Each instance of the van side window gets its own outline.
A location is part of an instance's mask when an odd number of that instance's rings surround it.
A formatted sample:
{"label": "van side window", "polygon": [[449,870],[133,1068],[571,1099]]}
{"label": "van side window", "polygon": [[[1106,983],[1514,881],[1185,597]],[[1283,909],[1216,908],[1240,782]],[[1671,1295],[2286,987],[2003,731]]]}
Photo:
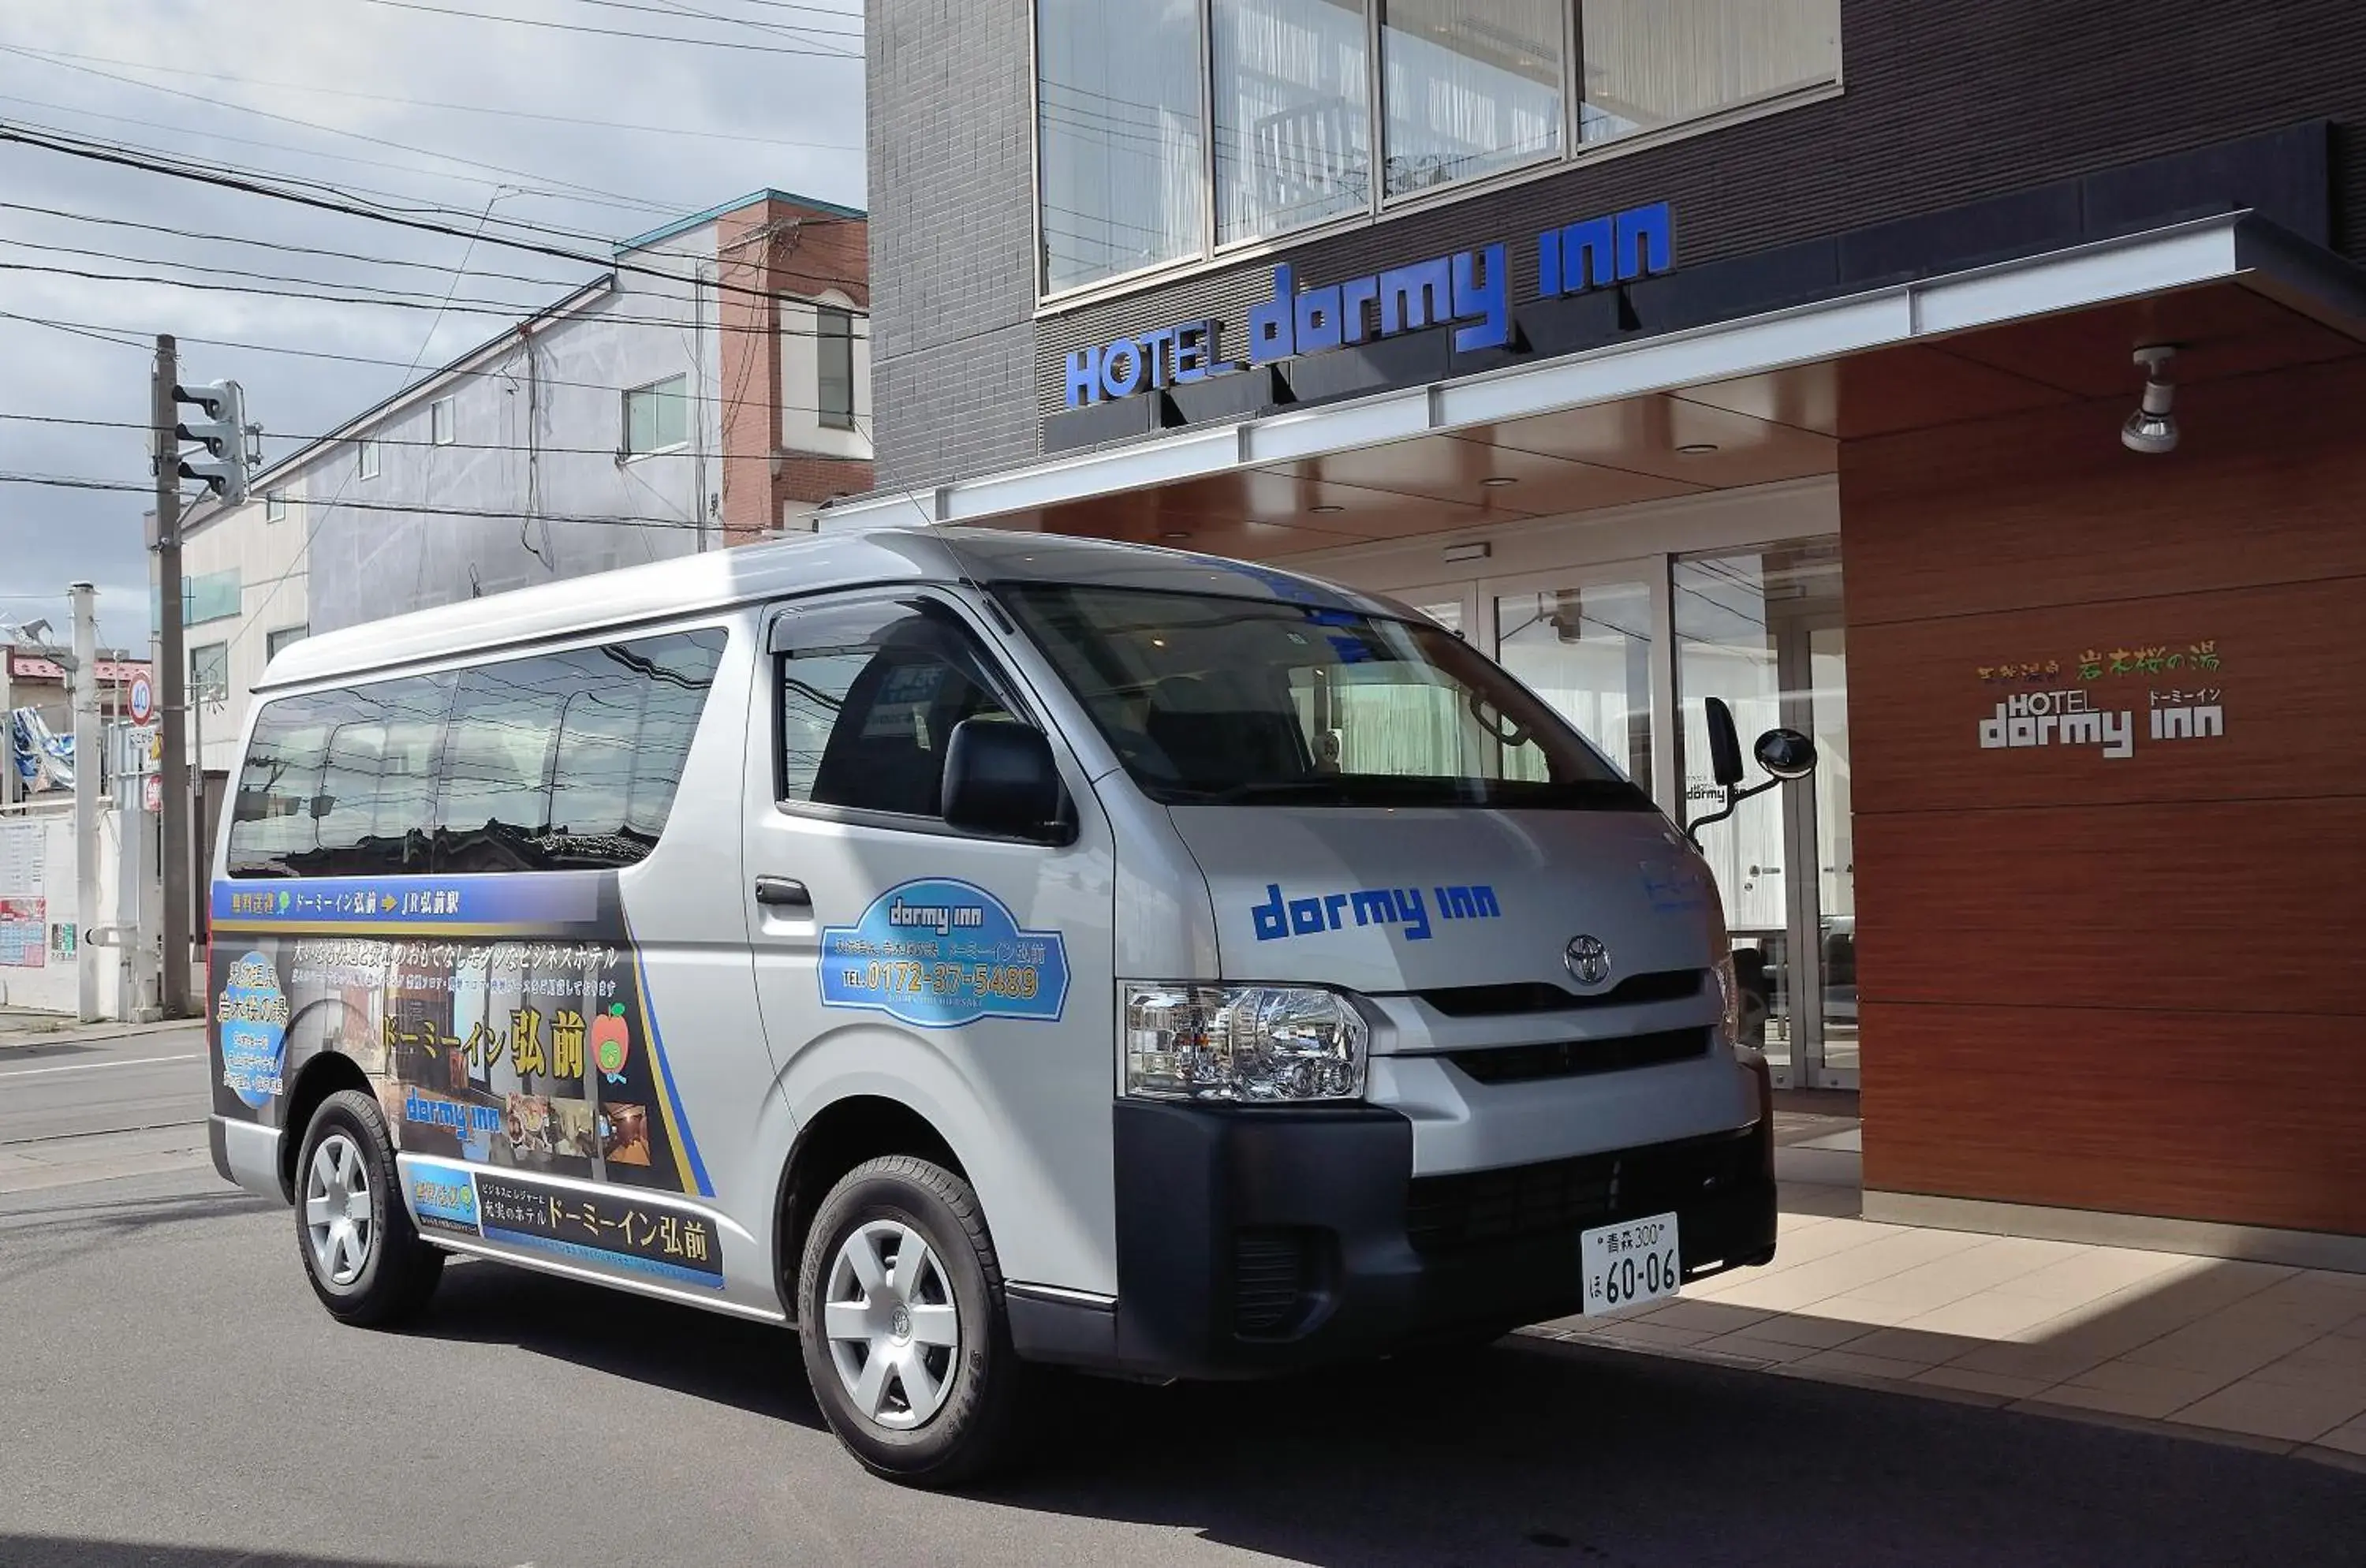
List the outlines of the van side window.
{"label": "van side window", "polygon": [[776,628],[772,647],[780,656],[782,747],[780,787],[783,801],[939,818],[945,749],[953,727],[973,716],[1016,722],[975,642],[950,612],[927,601],[831,606],[794,612]]}
{"label": "van side window", "polygon": [[649,853],[666,822],[727,636],[716,630],[672,634],[479,666],[456,674],[406,678],[279,699],[260,709],[233,808],[227,868],[232,876],[309,876],[612,868],[633,864]]}

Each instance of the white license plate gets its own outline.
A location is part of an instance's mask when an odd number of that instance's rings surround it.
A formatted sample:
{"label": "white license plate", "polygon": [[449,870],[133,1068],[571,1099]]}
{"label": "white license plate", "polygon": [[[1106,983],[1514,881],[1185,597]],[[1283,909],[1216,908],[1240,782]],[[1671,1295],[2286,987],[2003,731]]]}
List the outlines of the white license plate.
{"label": "white license plate", "polygon": [[1677,1294],[1683,1281],[1676,1213],[1670,1213],[1583,1232],[1581,1237],[1584,1314],[1603,1314]]}

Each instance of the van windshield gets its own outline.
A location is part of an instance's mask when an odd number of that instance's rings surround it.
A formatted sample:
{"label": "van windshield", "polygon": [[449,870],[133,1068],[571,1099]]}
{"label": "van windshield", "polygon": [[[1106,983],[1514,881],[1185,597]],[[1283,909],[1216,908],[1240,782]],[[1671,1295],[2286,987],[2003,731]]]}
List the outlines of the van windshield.
{"label": "van windshield", "polygon": [[1311,604],[1166,592],[1031,583],[1003,585],[997,593],[1053,664],[1144,791],[1164,803],[1650,810],[1649,798],[1538,698],[1458,638],[1436,626]]}

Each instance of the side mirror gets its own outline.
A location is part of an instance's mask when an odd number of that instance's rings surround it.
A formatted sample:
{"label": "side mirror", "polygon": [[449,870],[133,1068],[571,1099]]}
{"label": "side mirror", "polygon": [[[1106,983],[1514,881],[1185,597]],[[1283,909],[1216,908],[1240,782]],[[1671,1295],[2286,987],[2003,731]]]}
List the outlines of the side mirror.
{"label": "side mirror", "polygon": [[941,814],[948,825],[965,831],[1050,841],[1062,838],[1062,787],[1049,739],[1031,726],[1003,720],[971,718],[955,726],[949,740],[941,796]]}
{"label": "side mirror", "polygon": [[1766,791],[1807,777],[1818,762],[1814,744],[1807,735],[1786,728],[1771,729],[1759,737],[1752,750],[1761,768],[1770,776],[1749,788],[1740,787],[1743,773],[1737,731],[1729,706],[1713,695],[1704,700],[1714,781],[1724,800],[1719,808],[1685,825],[1685,836],[1699,850],[1699,829],[1730,816],[1741,801]]}
{"label": "side mirror", "polygon": [[1708,733],[1713,781],[1720,786],[1729,788],[1741,783],[1744,772],[1737,729],[1729,706],[1721,699],[1712,696],[1706,699],[1704,704]]}
{"label": "side mirror", "polygon": [[1760,767],[1775,780],[1793,783],[1808,775],[1817,764],[1818,759],[1813,740],[1794,729],[1775,728],[1763,733],[1755,743],[1754,753]]}

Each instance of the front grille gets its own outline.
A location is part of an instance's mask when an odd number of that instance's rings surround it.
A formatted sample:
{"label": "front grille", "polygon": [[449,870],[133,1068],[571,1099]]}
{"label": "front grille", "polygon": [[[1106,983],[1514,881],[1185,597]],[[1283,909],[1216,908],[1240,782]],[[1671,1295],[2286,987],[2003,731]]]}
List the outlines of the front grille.
{"label": "front grille", "polygon": [[1561,1042],[1478,1049],[1447,1054],[1447,1059],[1470,1077],[1482,1084],[1501,1085],[1624,1070],[1673,1063],[1703,1056],[1709,1048],[1711,1032],[1706,1028],[1693,1028],[1591,1041]]}
{"label": "front grille", "polygon": [[1235,1334],[1251,1337],[1271,1335],[1282,1329],[1297,1312],[1305,1285],[1305,1250],[1300,1232],[1284,1228],[1254,1228],[1236,1231],[1234,1279],[1234,1323]]}
{"label": "front grille", "polygon": [[1413,1179],[1409,1184],[1407,1229],[1414,1247],[1425,1253],[1446,1252],[1580,1230],[1621,1217],[1668,1212],[1745,1183],[1753,1172],[1757,1141],[1751,1131],[1519,1167]]}
{"label": "front grille", "polygon": [[1705,971],[1695,969],[1642,973],[1628,976],[1606,991],[1582,995],[1556,983],[1538,981],[1437,988],[1414,994],[1445,1016],[1459,1018],[1483,1017],[1644,1004],[1684,999],[1699,995],[1705,984]]}

